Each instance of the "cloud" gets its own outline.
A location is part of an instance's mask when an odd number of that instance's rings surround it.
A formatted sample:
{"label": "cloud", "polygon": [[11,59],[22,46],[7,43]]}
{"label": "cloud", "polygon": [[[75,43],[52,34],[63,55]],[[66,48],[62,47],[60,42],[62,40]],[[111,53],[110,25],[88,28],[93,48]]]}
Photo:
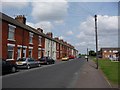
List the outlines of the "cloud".
{"label": "cloud", "polygon": [[[113,34],[111,35],[115,34],[113,35],[117,34],[118,26],[118,16],[111,16],[103,15],[105,16],[100,15],[99,14],[97,18],[98,20],[97,19],[98,25],[98,34],[100,35],[104,35],[102,36],[106,35],[110,35]],[[85,34],[87,35],[92,36],[95,34],[95,27],[94,23],[95,23],[94,17],[88,17],[86,21],[81,23],[79,29],[84,32],[81,32]]]}
{"label": "cloud", "polygon": [[55,24],[58,25],[64,24],[64,20],[60,20],[58,21],[54,21]]}
{"label": "cloud", "polygon": [[2,0],[2,8],[12,8],[23,9],[23,8],[28,6],[29,4],[28,0]]}
{"label": "cloud", "polygon": [[[98,35],[116,35],[118,32],[117,33],[118,29],[118,16],[106,16],[108,15],[103,16],[99,15],[98,18],[98,29],[100,34]],[[108,32],[109,32],[109,33],[108,34]]]}
{"label": "cloud", "polygon": [[68,0],[68,2],[119,2],[119,0]]}
{"label": "cloud", "polygon": [[51,21],[49,20],[54,21],[59,21],[63,20],[65,16],[67,13],[68,4],[66,0],[61,0],[64,2],[54,2],[55,1],[57,0],[51,0],[53,1],[52,3],[50,2],[33,2],[32,5],[33,7],[32,12],[32,16],[36,19],[34,20],[41,21]]}
{"label": "cloud", "polygon": [[[106,15],[102,16],[103,15],[99,15],[97,16],[98,32],[98,38],[99,44],[98,42],[99,48],[104,47],[117,47],[118,45],[118,16],[110,16]],[[79,30],[80,33],[76,36],[79,40],[79,43],[76,43],[75,46],[81,50],[84,48],[84,49],[88,47],[94,49],[95,51],[95,22],[94,17],[88,17],[86,20],[86,21],[80,23]]]}
{"label": "cloud", "polygon": [[52,22],[45,21],[41,21],[43,22],[34,23],[36,24],[28,22],[27,21],[27,25],[28,25],[35,28],[40,28],[44,30],[44,33],[51,32],[51,30],[55,27],[50,23]]}
{"label": "cloud", "polygon": [[73,35],[73,32],[71,31],[69,31],[65,34],[68,35]]}

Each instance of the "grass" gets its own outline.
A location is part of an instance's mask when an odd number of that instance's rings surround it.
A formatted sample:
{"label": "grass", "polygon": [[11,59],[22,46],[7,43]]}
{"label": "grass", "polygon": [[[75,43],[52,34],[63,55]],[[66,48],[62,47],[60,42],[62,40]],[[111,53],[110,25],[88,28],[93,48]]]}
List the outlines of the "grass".
{"label": "grass", "polygon": [[[118,77],[119,77],[118,74],[119,76],[118,70],[120,69],[118,69],[120,65],[120,62],[111,62],[110,60],[106,59],[99,59],[98,63],[99,61],[99,66],[100,68],[108,79],[111,83],[115,84],[119,84],[120,86],[120,81]],[[94,61],[96,61],[95,58]]]}

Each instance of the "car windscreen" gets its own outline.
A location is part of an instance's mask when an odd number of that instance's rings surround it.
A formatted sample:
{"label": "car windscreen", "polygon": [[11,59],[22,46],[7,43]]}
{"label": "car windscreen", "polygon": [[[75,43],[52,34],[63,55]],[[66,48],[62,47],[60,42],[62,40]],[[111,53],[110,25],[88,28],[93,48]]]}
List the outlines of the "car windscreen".
{"label": "car windscreen", "polygon": [[16,61],[25,61],[27,59],[23,58],[20,58]]}

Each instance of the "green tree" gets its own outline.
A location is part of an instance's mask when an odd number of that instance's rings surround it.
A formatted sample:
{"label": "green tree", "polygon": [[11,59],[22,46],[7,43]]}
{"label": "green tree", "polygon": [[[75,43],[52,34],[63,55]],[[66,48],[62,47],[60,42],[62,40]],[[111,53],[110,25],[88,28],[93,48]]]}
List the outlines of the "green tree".
{"label": "green tree", "polygon": [[89,53],[90,56],[96,56],[96,52],[94,50],[90,50]]}

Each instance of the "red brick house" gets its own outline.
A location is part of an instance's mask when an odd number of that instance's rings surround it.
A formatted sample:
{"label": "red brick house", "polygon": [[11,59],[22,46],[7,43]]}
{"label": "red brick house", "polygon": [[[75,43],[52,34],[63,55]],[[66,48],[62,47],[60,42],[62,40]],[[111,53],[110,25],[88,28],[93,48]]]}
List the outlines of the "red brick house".
{"label": "red brick house", "polygon": [[101,54],[102,58],[113,59],[118,59],[119,56],[118,53],[120,50],[120,48],[101,48],[100,51],[100,56]]}
{"label": "red brick house", "polygon": [[[6,60],[12,60],[14,61],[18,59],[16,58],[23,57],[32,57],[36,59],[41,56],[44,55],[44,49],[45,43],[44,38],[46,37],[42,37],[45,35],[42,35],[41,29],[39,29],[37,30],[31,27],[26,25],[26,18],[23,16],[22,15],[18,16],[14,19],[2,13],[1,16],[2,14],[2,58]],[[37,53],[39,54],[36,54]]]}
{"label": "red brick house", "polygon": [[65,56],[74,55],[74,52],[78,51],[71,45],[64,41],[59,39],[60,38],[55,38],[55,39],[51,36],[47,35],[49,34],[44,34],[42,29],[38,28],[39,29],[35,29],[27,25],[26,24],[26,18],[22,15],[17,16],[15,19],[12,18],[2,13],[0,13],[2,16],[0,19],[2,21],[2,25],[0,34],[3,34],[1,35],[2,41],[0,43],[3,43],[1,44],[0,44],[2,48],[2,53],[0,53],[1,57],[6,60],[16,61],[18,58],[23,57],[31,57],[37,59],[45,55],[45,40],[46,38],[52,41],[52,43],[56,42],[56,49],[54,53],[55,53],[56,59],[60,59]]}

